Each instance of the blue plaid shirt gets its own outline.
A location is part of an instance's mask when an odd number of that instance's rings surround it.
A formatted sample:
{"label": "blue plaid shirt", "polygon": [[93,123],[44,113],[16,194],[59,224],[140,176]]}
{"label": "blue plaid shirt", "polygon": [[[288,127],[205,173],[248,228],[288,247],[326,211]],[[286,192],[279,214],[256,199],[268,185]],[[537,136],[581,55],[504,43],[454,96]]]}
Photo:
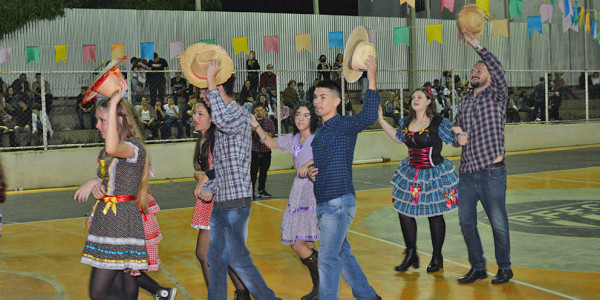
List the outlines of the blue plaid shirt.
{"label": "blue plaid shirt", "polygon": [[[505,155],[504,134],[504,129],[506,118],[506,102],[508,98],[507,84],[505,73],[499,60],[485,48],[481,48],[478,53],[487,67],[490,74],[491,84],[475,96],[471,93],[463,97],[458,106],[458,111],[453,125],[461,127],[463,131],[468,133],[468,143],[462,149],[460,173],[471,173],[481,171],[491,164],[498,156]],[[458,147],[457,135],[453,133],[453,146]]]}
{"label": "blue plaid shirt", "polygon": [[324,202],[337,198],[349,193],[355,194],[352,179],[352,166],[356,142],[358,133],[374,123],[378,117],[377,109],[379,104],[380,98],[377,90],[368,90],[366,96],[365,104],[362,111],[356,115],[352,116],[344,116],[336,115],[328,120],[317,129],[312,144],[314,167],[318,168],[318,173],[316,176],[314,186],[314,192],[317,203]]}
{"label": "blue plaid shirt", "polygon": [[249,111],[233,101],[226,105],[218,90],[212,90],[207,95],[212,109],[211,118],[217,129],[215,133],[215,147],[213,151],[213,166],[216,175],[214,179],[206,183],[202,188],[212,192],[215,196],[214,207],[247,207],[251,206],[252,188],[250,177],[251,145],[251,128]]}

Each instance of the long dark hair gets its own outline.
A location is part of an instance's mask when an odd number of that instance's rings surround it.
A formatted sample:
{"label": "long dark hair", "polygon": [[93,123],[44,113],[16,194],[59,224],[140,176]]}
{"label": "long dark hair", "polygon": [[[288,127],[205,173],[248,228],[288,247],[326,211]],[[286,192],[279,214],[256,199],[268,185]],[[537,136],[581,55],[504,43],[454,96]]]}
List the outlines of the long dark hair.
{"label": "long dark hair", "polygon": [[[196,171],[205,171],[205,172],[209,170],[209,162],[208,164],[209,154],[210,150],[214,144],[214,133],[216,129],[215,124],[211,122],[210,126],[207,130],[204,135],[199,134],[196,144],[193,159],[193,164]],[[193,108],[194,114],[197,106],[201,105],[206,108],[208,114],[211,115],[211,108],[202,101],[198,101]]]}
{"label": "long dark hair", "polygon": [[300,102],[290,114],[291,115],[289,116],[294,118],[294,122],[291,122],[292,130],[292,131],[294,135],[299,133],[299,131],[295,124],[295,115],[297,111],[300,107],[304,107],[308,109],[311,116],[309,126],[311,134],[315,132],[318,126],[319,119],[315,111],[314,105],[311,102],[305,101],[302,102]]}
{"label": "long dark hair", "polygon": [[[432,121],[434,116],[439,115],[437,112],[436,103],[435,99],[433,95],[428,88],[417,88],[413,93],[413,94],[419,91],[425,94],[426,98],[431,101],[426,110],[426,116]],[[415,119],[416,117],[416,113],[412,107],[412,105],[409,105],[409,113],[404,122],[404,123],[407,128],[411,121]]]}

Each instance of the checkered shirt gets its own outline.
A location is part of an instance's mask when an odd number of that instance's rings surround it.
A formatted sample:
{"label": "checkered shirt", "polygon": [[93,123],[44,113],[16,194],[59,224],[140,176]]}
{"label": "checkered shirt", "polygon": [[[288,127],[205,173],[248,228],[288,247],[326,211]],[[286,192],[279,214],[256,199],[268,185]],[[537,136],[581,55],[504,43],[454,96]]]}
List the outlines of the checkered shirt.
{"label": "checkered shirt", "polygon": [[318,168],[318,173],[315,178],[314,189],[315,197],[318,203],[325,202],[342,196],[349,193],[355,194],[352,179],[352,166],[356,142],[358,133],[374,123],[378,117],[377,109],[381,98],[376,90],[368,90],[366,96],[366,100],[362,111],[356,115],[352,116],[344,116],[336,115],[327,121],[318,128],[313,139],[312,146],[314,161],[314,167]]}
{"label": "checkered shirt", "polygon": [[217,129],[215,133],[215,147],[213,151],[213,166],[216,175],[214,180],[207,182],[203,188],[210,191],[215,195],[214,202],[214,207],[231,207],[244,206],[242,199],[252,197],[252,187],[250,177],[251,147],[251,128],[249,111],[233,101],[226,105],[218,90],[214,89],[207,94],[212,109],[211,118]]}
{"label": "checkered shirt", "polygon": [[[463,97],[458,107],[458,112],[454,121],[454,126],[458,126],[468,133],[468,142],[462,150],[460,173],[471,173],[483,170],[492,163],[498,156],[505,155],[504,136],[504,129],[506,118],[506,104],[508,97],[507,85],[505,73],[499,60],[485,48],[481,48],[478,53],[487,67],[490,74],[491,84],[475,96],[471,93]],[[453,134],[453,146],[458,146],[457,134]]]}
{"label": "checkered shirt", "polygon": [[[257,133],[254,130],[252,133],[252,152],[259,153],[270,153],[271,149],[267,147],[267,146],[260,142],[261,139]],[[270,134],[272,137],[275,133],[275,129],[272,120],[266,116],[259,120],[258,122],[265,132]]]}

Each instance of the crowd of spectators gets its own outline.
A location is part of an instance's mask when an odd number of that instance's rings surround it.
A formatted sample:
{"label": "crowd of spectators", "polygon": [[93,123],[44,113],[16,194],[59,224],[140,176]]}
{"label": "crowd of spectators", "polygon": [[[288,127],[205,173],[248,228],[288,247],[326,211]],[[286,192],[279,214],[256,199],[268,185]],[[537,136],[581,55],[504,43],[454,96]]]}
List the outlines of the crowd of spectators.
{"label": "crowd of spectators", "polygon": [[[194,137],[191,113],[194,104],[200,97],[200,90],[189,84],[180,72],[169,72],[169,64],[155,52],[152,60],[133,57],[130,61],[132,68],[123,74],[130,80],[132,89],[128,97],[135,106],[142,121],[148,139],[168,139],[173,137],[172,128],[176,128],[176,138]],[[289,115],[300,102],[313,100],[316,84],[321,80],[335,80],[341,83],[341,73],[343,66],[343,56],[340,52],[331,66],[325,55],[320,55],[313,82],[306,85],[293,79],[288,81],[282,92],[278,95],[277,78],[273,64],[268,63],[265,71],[261,68],[255,52],[251,51],[245,62],[246,74],[244,84],[236,95],[236,102],[253,113],[255,107],[262,107],[265,117],[273,123],[276,133],[280,124],[282,133],[288,133],[290,125]],[[0,134],[9,136],[2,139],[3,146],[19,146],[40,145],[43,140],[41,133],[45,127],[50,139],[54,133],[49,117],[53,112],[53,96],[50,83],[37,73],[33,82],[29,82],[26,74],[22,74],[9,85],[0,77],[0,91],[2,98],[0,109]],[[579,99],[562,77],[564,73],[549,74],[547,86],[543,76],[533,88],[523,87],[519,90],[511,90],[506,105],[508,123],[522,122],[520,113],[526,113],[529,120],[543,121],[547,119],[560,120],[559,112],[563,99]],[[462,96],[469,92],[469,80],[462,81],[459,75],[445,70],[440,77],[424,83],[424,87],[434,96],[437,112],[447,118],[452,118]],[[79,126],[69,129],[95,129],[95,110],[98,100],[83,104],[82,99],[88,87],[82,86],[80,93],[76,98],[75,109]],[[384,115],[398,120],[408,112],[410,101],[409,97],[401,97],[401,91],[395,90],[382,105]],[[586,77],[582,71],[579,81],[579,88],[588,87],[590,99],[600,98],[600,75],[597,71]],[[340,114],[353,114],[353,104],[347,92],[344,96],[345,112],[340,104],[338,108]],[[546,96],[549,100],[549,116],[545,115]],[[369,86],[365,76],[358,81],[363,86]],[[90,127],[84,121],[87,114],[90,119]]]}

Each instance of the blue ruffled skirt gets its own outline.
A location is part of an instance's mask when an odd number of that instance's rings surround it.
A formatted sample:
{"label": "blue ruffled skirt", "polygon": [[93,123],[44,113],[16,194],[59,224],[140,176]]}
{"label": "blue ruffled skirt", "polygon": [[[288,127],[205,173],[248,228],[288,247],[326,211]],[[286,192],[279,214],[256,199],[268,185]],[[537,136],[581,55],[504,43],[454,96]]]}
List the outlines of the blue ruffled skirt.
{"label": "blue ruffled skirt", "polygon": [[457,208],[458,198],[457,186],[458,180],[454,165],[446,159],[440,164],[431,168],[419,168],[417,173],[417,168],[413,167],[408,164],[408,158],[401,162],[391,183],[393,184],[393,191],[394,207],[398,212],[411,217],[426,217],[440,215],[451,211]]}

